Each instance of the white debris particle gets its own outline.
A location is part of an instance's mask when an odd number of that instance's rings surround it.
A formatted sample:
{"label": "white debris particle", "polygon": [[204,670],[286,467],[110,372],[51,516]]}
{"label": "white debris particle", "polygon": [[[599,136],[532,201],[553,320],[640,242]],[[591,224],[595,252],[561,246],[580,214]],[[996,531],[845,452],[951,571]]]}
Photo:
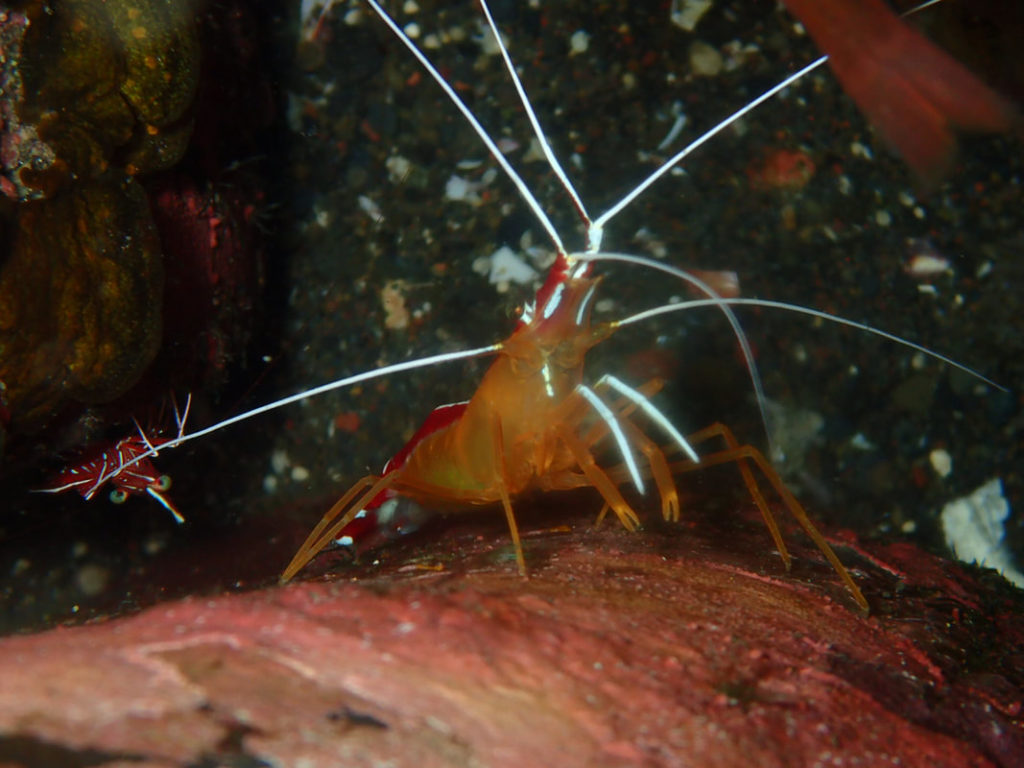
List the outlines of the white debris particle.
{"label": "white debris particle", "polygon": [[[480,45],[482,53],[488,56],[493,56],[500,55],[500,49],[495,38],[493,33],[489,27],[484,27],[482,35],[480,39]],[[502,43],[508,48],[508,39],[503,33],[502,38]]]}
{"label": "white debris particle", "polygon": [[875,222],[878,226],[887,227],[892,224],[892,216],[887,210],[881,209],[875,212]]}
{"label": "white debris particle", "polygon": [[513,138],[509,137],[500,137],[495,143],[499,150],[503,155],[507,155],[519,149],[521,144]]}
{"label": "white debris particle", "polygon": [[420,37],[422,29],[417,22],[410,22],[402,29],[410,39],[416,39]]}
{"label": "white debris particle", "polygon": [[949,270],[951,263],[949,259],[942,255],[930,240],[926,238],[908,238],[907,245],[910,256],[904,266],[904,271],[910,276],[921,279],[928,279],[942,274]]}
{"label": "white debris particle", "polygon": [[385,327],[390,330],[401,330],[408,327],[410,319],[410,314],[405,302],[405,292],[406,284],[400,280],[393,280],[385,284],[380,293],[381,305],[385,312]]}
{"label": "white debris particle", "polygon": [[933,285],[929,284],[922,284],[918,285],[918,289],[919,293],[937,296],[939,291]]}
{"label": "white debris particle", "polygon": [[106,588],[109,583],[111,574],[108,568],[97,564],[86,564],[79,569],[75,576],[76,585],[81,592],[87,596],[96,596],[102,593]]}
{"label": "white debris particle", "polygon": [[491,264],[491,258],[486,256],[477,257],[472,263],[471,268],[476,274],[485,275],[490,272]]}
{"label": "white debris particle", "polygon": [[590,35],[582,30],[578,30],[570,36],[570,56],[584,53],[589,49]]}
{"label": "white debris particle", "polygon": [[420,9],[417,3],[413,0],[407,0],[404,4],[402,9],[404,14],[411,15],[418,13]]}
{"label": "white debris particle", "polygon": [[868,439],[862,432],[857,432],[849,441],[851,447],[858,450],[865,451],[872,451],[877,450],[877,446]]}
{"label": "white debris particle", "polygon": [[148,556],[155,556],[165,549],[168,543],[168,539],[162,535],[153,535],[144,539],[142,547],[144,553]]}
{"label": "white debris particle", "polygon": [[910,192],[904,190],[899,193],[898,198],[901,204],[907,207],[911,207],[915,205],[916,201],[914,197]]}
{"label": "white debris particle", "polygon": [[358,207],[372,219],[375,223],[380,224],[384,222],[385,218],[380,208],[376,202],[367,196],[362,195],[358,197]]}
{"label": "white debris particle", "polygon": [[901,524],[900,529],[902,533],[907,534],[911,534],[915,532],[917,527],[916,521],[912,520],[906,520]]}
{"label": "white debris particle", "polygon": [[482,201],[480,191],[491,183],[495,177],[490,171],[484,173],[479,182],[474,182],[454,174],[447,181],[445,189],[445,197],[450,200],[464,202],[475,206],[480,205]]}
{"label": "white debris particle", "polygon": [[991,260],[987,260],[981,264],[976,271],[975,276],[979,279],[986,277],[993,271],[993,265]]}
{"label": "white debris particle", "polygon": [[411,164],[409,160],[399,155],[390,155],[385,162],[385,166],[388,172],[390,183],[397,184],[404,182],[408,177],[411,169]]}
{"label": "white debris particle", "polygon": [[310,473],[308,469],[303,466],[294,466],[291,471],[291,479],[295,482],[304,482],[309,479]]}
{"label": "white debris particle", "polygon": [[273,475],[264,475],[263,480],[263,492],[269,496],[277,490],[277,478]]}
{"label": "white debris particle", "polygon": [[722,55],[715,47],[705,42],[697,40],[691,44],[689,50],[689,58],[691,71],[697,76],[712,77],[717,76],[721,72],[723,65]]}
{"label": "white debris particle", "polygon": [[850,146],[850,151],[853,156],[869,160],[873,160],[873,154],[870,148],[863,143],[854,141]]}
{"label": "white debris particle", "polygon": [[701,18],[713,6],[713,0],[672,0],[670,7],[670,19],[673,24],[688,32],[693,32]]}
{"label": "white debris particle", "polygon": [[782,471],[790,476],[798,476],[803,469],[806,457],[811,448],[820,441],[825,422],[824,417],[817,412],[766,398],[764,402],[765,412],[773,439],[771,454],[772,462],[781,467]]}
{"label": "white debris particle", "polygon": [[675,119],[666,136],[657,146],[657,151],[663,151],[669,147],[678,137],[687,124],[688,119],[681,101],[674,101],[671,107],[672,114]]}
{"label": "white debris particle", "polygon": [[850,195],[852,191],[853,187],[852,181],[847,175],[843,174],[838,177],[837,181],[838,191],[843,195]]}
{"label": "white debris particle", "polygon": [[949,260],[943,257],[930,253],[915,253],[910,259],[905,267],[905,272],[913,277],[922,278],[928,278],[937,276],[943,273],[949,268],[950,264]]}
{"label": "white debris particle", "polygon": [[286,451],[279,449],[272,453],[270,461],[272,471],[277,475],[283,474],[290,465],[290,460]]}
{"label": "white debris particle", "polygon": [[522,160],[525,163],[538,162],[542,162],[546,161],[542,146],[537,138],[535,137],[531,139],[526,151],[523,155]]}
{"label": "white debris particle", "polygon": [[952,456],[944,449],[938,448],[930,452],[929,456],[929,460],[933,469],[938,476],[942,478],[948,477],[952,471]]}
{"label": "white debris particle", "polygon": [[535,280],[538,274],[527,262],[507,246],[503,246],[490,256],[489,282],[498,286],[499,292],[504,292],[510,283],[527,284]]}
{"label": "white debris particle", "polygon": [[1003,541],[1005,533],[1004,524],[1010,513],[1010,507],[1003,493],[1001,478],[993,478],[969,495],[946,504],[941,513],[942,525],[947,544],[959,560],[976,564],[999,571],[1008,581],[1024,589],[1024,574],[1016,567],[1011,554]]}

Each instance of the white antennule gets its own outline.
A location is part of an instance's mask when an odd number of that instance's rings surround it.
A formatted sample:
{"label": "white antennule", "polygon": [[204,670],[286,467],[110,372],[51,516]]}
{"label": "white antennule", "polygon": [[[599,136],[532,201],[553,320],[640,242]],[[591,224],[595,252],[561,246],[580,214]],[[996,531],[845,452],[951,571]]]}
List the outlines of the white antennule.
{"label": "white antennule", "polygon": [[640,392],[626,384],[613,375],[605,374],[598,382],[596,387],[601,387],[605,385],[615,390],[638,406],[648,417],[662,428],[694,463],[700,463],[699,456],[690,444],[665,415],[646,397]]}

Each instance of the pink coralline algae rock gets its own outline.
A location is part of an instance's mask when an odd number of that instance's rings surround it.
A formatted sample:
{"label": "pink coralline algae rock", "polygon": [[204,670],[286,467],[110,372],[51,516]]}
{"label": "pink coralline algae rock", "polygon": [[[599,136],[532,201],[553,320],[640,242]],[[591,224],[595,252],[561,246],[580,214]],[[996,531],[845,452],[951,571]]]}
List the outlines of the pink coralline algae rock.
{"label": "pink coralline algae rock", "polygon": [[595,533],[579,525],[533,533],[524,540],[532,577],[518,578],[501,529],[473,524],[447,530],[443,540],[393,546],[376,564],[336,568],[334,579],[160,605],[131,617],[0,641],[0,765],[25,765],[520,766],[1024,766],[1021,676],[1022,600],[1014,591],[903,545],[871,550],[840,547],[873,604],[873,616],[862,616],[815,551],[797,546],[794,572],[783,574],[757,526],[744,523],[722,543],[700,529],[657,530],[634,535],[610,528]]}

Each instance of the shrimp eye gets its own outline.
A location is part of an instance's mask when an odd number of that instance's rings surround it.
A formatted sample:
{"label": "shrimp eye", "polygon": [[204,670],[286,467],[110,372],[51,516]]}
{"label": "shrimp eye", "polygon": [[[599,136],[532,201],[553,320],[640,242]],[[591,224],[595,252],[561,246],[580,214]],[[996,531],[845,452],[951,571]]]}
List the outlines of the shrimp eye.
{"label": "shrimp eye", "polygon": [[109,497],[110,501],[115,504],[121,504],[125,502],[128,496],[127,492],[123,490],[119,489],[115,489],[110,492]]}
{"label": "shrimp eye", "polygon": [[172,478],[168,475],[162,475],[150,486],[154,489],[161,492],[169,490],[172,484]]}

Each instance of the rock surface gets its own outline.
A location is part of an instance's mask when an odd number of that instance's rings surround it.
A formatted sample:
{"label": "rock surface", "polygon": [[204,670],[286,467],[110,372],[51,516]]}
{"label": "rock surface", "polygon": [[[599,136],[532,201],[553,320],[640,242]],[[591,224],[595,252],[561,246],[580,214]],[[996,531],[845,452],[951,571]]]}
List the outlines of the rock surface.
{"label": "rock surface", "polygon": [[338,568],[333,579],[163,604],[129,617],[0,641],[0,763],[7,765],[362,765],[771,766],[796,765],[1011,766],[1024,762],[1020,651],[1024,628],[1021,594],[913,549],[840,547],[873,605],[873,616],[862,617],[817,553],[796,541],[794,572],[784,574],[748,510],[724,536],[722,523],[628,534],[610,526],[595,532],[581,518],[575,525],[526,533],[530,579],[516,577],[506,536],[499,527],[474,522],[447,529],[441,541],[393,546],[372,563]]}

